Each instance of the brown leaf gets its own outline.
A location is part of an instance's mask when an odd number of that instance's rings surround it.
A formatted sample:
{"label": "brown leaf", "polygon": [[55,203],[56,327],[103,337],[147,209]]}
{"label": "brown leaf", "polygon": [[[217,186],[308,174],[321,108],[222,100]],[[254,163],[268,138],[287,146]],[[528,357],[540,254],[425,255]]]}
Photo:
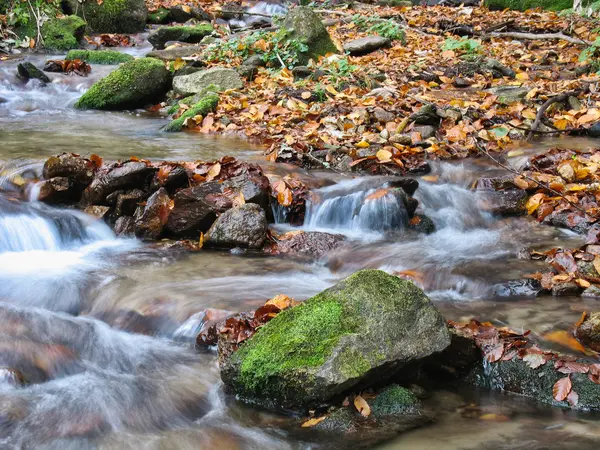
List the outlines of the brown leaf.
{"label": "brown leaf", "polygon": [[504,345],[501,341],[500,343],[496,344],[486,353],[485,358],[488,362],[495,362],[501,359],[503,355],[504,351]]}
{"label": "brown leaf", "polygon": [[367,417],[371,414],[371,411],[370,407],[364,398],[357,394],[354,400],[354,405],[357,410],[362,416]]}
{"label": "brown leaf", "polygon": [[303,428],[312,427],[318,424],[327,418],[327,416],[321,416],[323,417],[313,418],[306,421],[301,425]]}
{"label": "brown leaf", "polygon": [[265,305],[273,305],[277,306],[281,310],[283,310],[297,305],[298,302],[291,298],[283,294],[279,294],[266,302]]}
{"label": "brown leaf", "polygon": [[558,380],[553,387],[553,398],[557,401],[563,401],[567,398],[570,393],[572,389],[572,383],[569,375],[566,377]]}
{"label": "brown leaf", "polygon": [[221,164],[217,162],[210,169],[206,177],[206,181],[211,181],[217,177],[220,174],[221,170]]}

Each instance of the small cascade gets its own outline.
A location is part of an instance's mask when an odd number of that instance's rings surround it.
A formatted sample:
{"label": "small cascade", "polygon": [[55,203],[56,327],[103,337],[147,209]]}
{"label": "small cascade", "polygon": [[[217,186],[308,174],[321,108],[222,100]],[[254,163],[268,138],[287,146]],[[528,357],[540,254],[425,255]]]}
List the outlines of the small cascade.
{"label": "small cascade", "polygon": [[[271,21],[269,18],[264,16],[285,16],[288,11],[288,7],[284,4],[261,1],[247,10],[248,14],[243,15],[241,19],[233,19],[229,21],[230,25],[238,28],[249,27],[255,24],[267,22],[270,23]],[[260,16],[257,14],[264,15]],[[257,15],[250,15],[255,14]]]}
{"label": "small cascade", "polygon": [[313,198],[307,205],[306,217],[304,227],[310,229],[328,229],[337,232],[349,233],[364,232],[384,232],[397,229],[404,229],[408,223],[408,215],[404,201],[405,195],[402,191],[388,187],[379,180],[353,180],[340,183],[334,186],[324,188],[313,192]]}

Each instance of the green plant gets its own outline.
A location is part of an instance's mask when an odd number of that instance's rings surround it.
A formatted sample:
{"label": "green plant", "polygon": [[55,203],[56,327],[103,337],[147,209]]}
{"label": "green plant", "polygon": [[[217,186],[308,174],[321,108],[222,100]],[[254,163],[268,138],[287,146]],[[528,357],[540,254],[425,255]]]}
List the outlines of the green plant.
{"label": "green plant", "polygon": [[354,78],[353,74],[358,68],[358,66],[351,64],[347,57],[331,60],[321,68],[325,71],[330,82],[337,88],[341,86],[351,78]]}
{"label": "green plant", "polygon": [[456,51],[471,55],[480,52],[482,47],[480,42],[476,40],[472,39],[460,38],[447,38],[444,42],[442,46],[442,50],[447,51],[447,50]]}
{"label": "green plant", "polygon": [[405,43],[405,35],[404,31],[399,24],[389,19],[384,19],[377,17],[366,17],[359,15],[353,15],[353,22],[359,30],[377,34],[378,35],[393,40],[399,40]]}
{"label": "green plant", "polygon": [[594,71],[600,71],[600,61],[598,58],[600,47],[600,37],[597,37],[594,42],[592,42],[590,46],[586,48],[580,53],[579,58],[579,62],[585,62],[591,64]]}

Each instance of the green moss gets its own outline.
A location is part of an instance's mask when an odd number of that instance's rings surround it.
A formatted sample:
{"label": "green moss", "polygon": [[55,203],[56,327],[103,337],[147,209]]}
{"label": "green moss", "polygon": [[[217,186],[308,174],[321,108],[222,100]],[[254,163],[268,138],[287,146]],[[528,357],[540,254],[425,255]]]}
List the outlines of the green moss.
{"label": "green moss", "polygon": [[242,360],[240,381],[248,390],[263,391],[269,387],[269,378],[274,375],[280,375],[290,369],[317,367],[323,364],[341,337],[353,331],[356,328],[343,319],[343,308],[339,303],[321,295],[293,309],[287,314],[277,315],[248,345],[244,346],[233,356]]}
{"label": "green moss", "polygon": [[136,59],[131,55],[117,51],[107,50],[70,50],[64,59],[68,60],[79,59],[88,63],[95,64],[102,64],[111,65],[123,63]]}
{"label": "green moss", "polygon": [[200,115],[204,116],[215,109],[218,103],[219,97],[215,94],[208,94],[180,117],[170,122],[163,130],[169,132],[179,131],[183,128],[185,120]]}
{"label": "green moss", "polygon": [[44,41],[45,48],[52,50],[67,50],[75,48],[79,46],[79,41],[83,36],[86,24],[82,19],[76,16],[69,16],[65,17],[51,19],[45,22],[41,30]]}
{"label": "green moss", "polygon": [[170,11],[168,9],[164,8],[159,8],[159,9],[153,12],[148,14],[148,23],[155,24],[163,24],[167,22],[170,15]]}
{"label": "green moss", "polygon": [[420,407],[420,403],[416,396],[408,389],[395,385],[390,385],[379,393],[372,403],[371,407],[374,415],[377,417],[400,415],[413,412]]}
{"label": "green moss", "polygon": [[143,31],[145,27],[147,18],[147,10],[144,0],[105,0],[100,4],[95,0],[85,0],[81,3],[77,0],[65,0],[62,2],[68,6],[69,13],[73,13],[85,18],[91,31],[99,33],[132,33]]}
{"label": "green moss", "polygon": [[75,106],[82,109],[121,109],[141,107],[148,103],[155,101],[167,91],[170,81],[169,73],[161,61],[151,58],[141,58],[126,63],[110,74],[93,85],[79,100]]}
{"label": "green moss", "polygon": [[572,7],[572,1],[568,0],[486,0],[485,5],[491,9],[507,9],[524,11],[530,9],[539,8],[555,11],[561,11]]}

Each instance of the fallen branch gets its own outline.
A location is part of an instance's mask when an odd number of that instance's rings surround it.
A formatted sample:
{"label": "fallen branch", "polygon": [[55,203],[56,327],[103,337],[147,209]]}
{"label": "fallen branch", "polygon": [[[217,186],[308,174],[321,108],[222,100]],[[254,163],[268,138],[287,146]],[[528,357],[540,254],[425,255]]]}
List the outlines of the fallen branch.
{"label": "fallen branch", "polygon": [[529,140],[531,139],[539,126],[540,125],[545,112],[549,107],[555,103],[561,103],[567,101],[570,96],[576,97],[583,92],[587,91],[589,89],[589,85],[584,88],[560,94],[552,97],[547,100],[542,105],[538,110],[536,117],[531,127],[530,132],[527,138]]}
{"label": "fallen branch", "polygon": [[487,156],[495,163],[499,166],[510,172],[522,177],[536,184],[540,187],[545,189],[549,191],[555,195],[560,197],[575,209],[581,212],[590,219],[594,220],[597,218],[589,214],[581,207],[577,204],[569,200],[565,195],[545,184],[535,179],[516,169],[509,164],[505,164],[491,155],[488,150],[478,143],[477,146],[479,150]]}
{"label": "fallen branch", "polygon": [[582,39],[571,37],[561,32],[557,33],[542,33],[538,34],[534,33],[516,32],[490,32],[482,35],[483,38],[488,37],[506,37],[521,40],[562,40],[579,45],[591,45],[591,43]]}

